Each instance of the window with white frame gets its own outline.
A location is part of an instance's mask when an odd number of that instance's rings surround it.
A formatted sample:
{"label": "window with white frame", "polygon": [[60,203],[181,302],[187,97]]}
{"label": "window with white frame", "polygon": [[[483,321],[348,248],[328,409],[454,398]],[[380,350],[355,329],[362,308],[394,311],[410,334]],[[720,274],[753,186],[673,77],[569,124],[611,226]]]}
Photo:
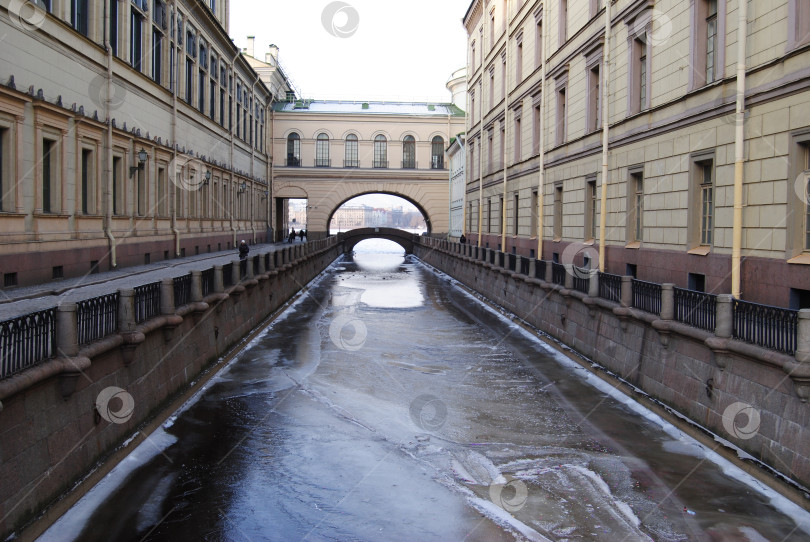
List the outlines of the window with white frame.
{"label": "window with white frame", "polygon": [[696,0],[692,3],[691,12],[692,20],[691,43],[691,56],[690,89],[696,89],[723,78],[725,57],[725,40],[726,0]]}
{"label": "window with white frame", "polygon": [[290,133],[287,139],[287,161],[286,165],[290,167],[297,167],[301,165],[300,158],[300,136],[296,133]]}
{"label": "window with white frame", "polygon": [[373,168],[388,168],[387,153],[387,140],[385,136],[381,135],[377,135],[374,140],[373,155]]}
{"label": "window with white frame", "polygon": [[346,135],[345,146],[344,167],[359,167],[358,140],[357,136],[353,134]]}
{"label": "window with white frame", "polygon": [[402,168],[408,169],[412,169],[416,168],[416,158],[415,137],[408,135],[403,138],[403,159]]}
{"label": "window with white frame", "polygon": [[587,241],[594,241],[597,237],[597,188],[596,175],[592,175],[586,178],[585,202],[586,206],[584,234],[583,239]]}
{"label": "window with white frame", "polygon": [[329,146],[329,139],[328,135],[324,133],[319,133],[316,139],[316,152],[315,167],[330,167]]}

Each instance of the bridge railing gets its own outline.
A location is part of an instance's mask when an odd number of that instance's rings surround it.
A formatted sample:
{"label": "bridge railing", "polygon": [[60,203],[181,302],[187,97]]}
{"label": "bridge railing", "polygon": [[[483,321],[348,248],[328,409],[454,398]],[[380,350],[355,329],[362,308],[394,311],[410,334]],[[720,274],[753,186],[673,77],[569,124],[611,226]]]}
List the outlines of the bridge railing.
{"label": "bridge railing", "polygon": [[[670,320],[713,333],[720,333],[718,325],[722,318],[729,323],[729,329],[724,336],[794,356],[802,344],[810,356],[810,318],[801,316],[802,311],[764,305],[736,299],[722,304],[718,302],[718,295],[676,287],[672,284],[661,284],[637,279],[633,277],[591,271],[570,266],[573,273],[572,288],[588,295],[595,295],[608,301],[621,304]],[[563,264],[541,260],[534,260],[534,278],[565,286],[567,269]],[[470,254],[475,254],[473,249],[478,250],[479,260],[493,265],[504,266],[504,253],[496,250],[470,246]],[[509,269],[515,270],[517,257],[511,253],[505,263]],[[521,257],[521,272],[528,275],[530,260]],[[807,323],[802,328],[802,317]],[[726,315],[721,316],[721,311],[727,311]]]}
{"label": "bridge railing", "polygon": [[[123,295],[121,290],[72,303],[68,303],[8,319],[0,322],[0,379],[7,378],[65,353],[72,348],[89,344],[119,332],[122,314],[130,314],[130,325],[137,325],[160,315],[162,306],[172,306],[171,302],[163,298],[163,282],[159,281],[137,286]],[[232,262],[222,266],[215,266],[202,270],[199,275],[200,288],[204,297],[232,285]],[[191,302],[191,294],[194,282],[194,272],[172,279],[168,285],[174,309]],[[338,242],[335,238],[307,242],[306,250],[317,250],[333,246]],[[261,257],[268,264],[278,252],[257,255],[253,260],[254,271],[258,268]],[[121,312],[122,303],[129,303],[127,312]],[[266,265],[265,270],[272,269]]]}

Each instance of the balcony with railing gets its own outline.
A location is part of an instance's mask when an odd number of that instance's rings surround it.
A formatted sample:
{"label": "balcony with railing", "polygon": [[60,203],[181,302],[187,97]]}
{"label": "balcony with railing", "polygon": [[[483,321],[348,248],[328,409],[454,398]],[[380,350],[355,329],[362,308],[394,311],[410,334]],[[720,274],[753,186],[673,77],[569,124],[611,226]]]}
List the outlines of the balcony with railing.
{"label": "balcony with railing", "polygon": [[292,156],[293,155],[288,155],[285,162],[285,166],[290,167],[301,167],[301,161],[300,157]]}
{"label": "balcony with railing", "polygon": [[331,167],[331,159],[325,158],[316,158],[315,161],[315,167]]}
{"label": "balcony with railing", "polygon": [[418,169],[418,165],[416,161],[413,159],[404,159],[406,160],[402,160],[402,169]]}
{"label": "balcony with railing", "polygon": [[444,157],[442,156],[433,156],[431,162],[431,169],[445,169],[444,164]]}
{"label": "balcony with railing", "polygon": [[360,164],[359,159],[345,159],[344,162],[344,168],[359,168]]}
{"label": "balcony with railing", "polygon": [[388,161],[386,160],[374,160],[373,163],[373,168],[388,168]]}

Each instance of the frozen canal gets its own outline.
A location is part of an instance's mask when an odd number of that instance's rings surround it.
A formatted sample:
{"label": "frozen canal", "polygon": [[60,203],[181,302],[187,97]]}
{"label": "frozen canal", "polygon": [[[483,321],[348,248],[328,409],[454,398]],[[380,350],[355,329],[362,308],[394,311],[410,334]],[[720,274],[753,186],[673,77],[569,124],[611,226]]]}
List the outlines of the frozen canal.
{"label": "frozen canal", "polygon": [[758,486],[728,464],[712,462],[712,454],[655,417],[629,405],[588,373],[413,260],[393,254],[361,253],[335,264],[313,288],[247,348],[188,405],[136,450],[42,537],[46,540],[432,540],[779,541],[810,540],[808,515]]}

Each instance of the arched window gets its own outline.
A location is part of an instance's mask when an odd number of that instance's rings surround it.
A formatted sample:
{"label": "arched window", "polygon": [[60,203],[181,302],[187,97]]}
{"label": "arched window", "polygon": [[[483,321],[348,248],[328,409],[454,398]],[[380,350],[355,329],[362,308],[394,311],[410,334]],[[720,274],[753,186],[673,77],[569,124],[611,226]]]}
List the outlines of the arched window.
{"label": "arched window", "polygon": [[322,133],[317,136],[316,143],[316,152],[315,167],[330,167],[329,146],[329,139],[328,134]]}
{"label": "arched window", "polygon": [[444,169],[444,139],[440,136],[436,136],[432,139],[431,148],[432,149],[431,156],[431,169]]}
{"label": "arched window", "polygon": [[290,167],[300,167],[300,136],[296,133],[291,133],[287,139],[287,161],[286,165]]}
{"label": "arched window", "polygon": [[353,134],[349,134],[346,138],[345,143],[345,148],[344,167],[359,167],[358,142],[357,136]]}
{"label": "arched window", "polygon": [[374,157],[373,168],[388,168],[387,155],[387,139],[382,135],[375,136],[374,145]]}
{"label": "arched window", "polygon": [[416,155],[415,140],[413,136],[407,135],[403,141],[403,156],[402,169],[412,169],[416,168]]}

